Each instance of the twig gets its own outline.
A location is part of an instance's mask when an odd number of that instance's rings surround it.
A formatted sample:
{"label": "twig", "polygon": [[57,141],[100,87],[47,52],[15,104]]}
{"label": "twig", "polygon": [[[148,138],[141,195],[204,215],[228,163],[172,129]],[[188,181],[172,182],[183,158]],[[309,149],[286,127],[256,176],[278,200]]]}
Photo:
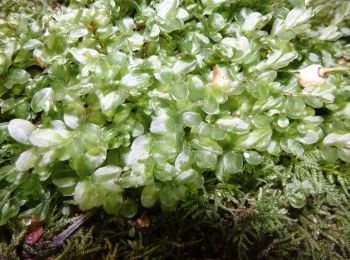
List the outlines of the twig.
{"label": "twig", "polygon": [[48,246],[47,248],[49,249],[53,249],[58,247],[62,245],[67,238],[71,235],[87,220],[96,212],[94,211],[81,216],[75,223],[74,223],[62,232],[52,238],[51,242]]}

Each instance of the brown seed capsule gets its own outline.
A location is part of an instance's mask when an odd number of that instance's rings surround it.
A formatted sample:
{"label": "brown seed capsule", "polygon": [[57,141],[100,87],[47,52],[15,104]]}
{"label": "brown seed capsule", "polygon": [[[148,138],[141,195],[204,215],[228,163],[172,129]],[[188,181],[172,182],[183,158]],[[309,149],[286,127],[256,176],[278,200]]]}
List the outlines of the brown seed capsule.
{"label": "brown seed capsule", "polygon": [[314,64],[306,67],[300,70],[299,73],[298,78],[299,84],[305,88],[308,87],[315,87],[320,85],[324,83],[326,74],[334,72],[343,72],[350,71],[350,67],[339,67],[325,68],[318,64]]}
{"label": "brown seed capsule", "polygon": [[320,74],[322,67],[322,66],[318,64],[314,64],[306,67],[300,70],[298,77],[299,83],[302,86],[306,88],[306,87],[310,87],[317,86],[323,83],[325,80],[324,76]]}
{"label": "brown seed capsule", "polygon": [[212,84],[221,88],[225,88],[229,86],[230,85],[230,81],[219,67],[218,65],[215,65],[213,70],[213,74],[211,82]]}
{"label": "brown seed capsule", "polygon": [[213,71],[212,83],[214,83],[214,84],[218,81],[221,76],[222,78],[221,73],[220,69],[218,65],[215,65]]}

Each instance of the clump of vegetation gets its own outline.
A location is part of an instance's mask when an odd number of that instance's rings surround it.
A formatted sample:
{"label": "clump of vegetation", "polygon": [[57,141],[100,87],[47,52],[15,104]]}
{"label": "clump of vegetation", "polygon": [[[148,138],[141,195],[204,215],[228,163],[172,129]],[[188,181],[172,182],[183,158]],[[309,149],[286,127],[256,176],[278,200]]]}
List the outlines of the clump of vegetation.
{"label": "clump of vegetation", "polygon": [[5,0],[0,3],[0,164],[0,249],[6,258],[46,257],[54,255],[61,259],[89,256],[144,258],[182,256],[188,258],[205,257],[250,259],[284,257],[346,259],[350,257],[349,240],[349,192],[350,132],[349,115],[350,3],[346,1],[307,1],[169,0],[153,1],[97,0],[45,1]]}

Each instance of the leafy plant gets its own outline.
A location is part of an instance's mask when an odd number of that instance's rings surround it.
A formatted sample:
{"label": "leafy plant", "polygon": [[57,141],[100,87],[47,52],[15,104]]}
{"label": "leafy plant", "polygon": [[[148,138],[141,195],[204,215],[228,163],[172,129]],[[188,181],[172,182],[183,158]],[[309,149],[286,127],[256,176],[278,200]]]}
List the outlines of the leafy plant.
{"label": "leafy plant", "polygon": [[[107,213],[132,218],[143,208],[161,207],[164,211],[176,209],[177,205],[206,188],[212,181],[217,187],[210,188],[214,195],[223,186],[227,198],[232,198],[232,203],[243,205],[245,197],[254,196],[254,208],[243,210],[248,216],[260,213],[247,234],[238,223],[233,233],[244,232],[233,240],[243,253],[236,257],[250,257],[244,248],[249,241],[262,239],[260,232],[268,229],[275,238],[261,256],[269,254],[277,244],[284,244],[295,232],[302,234],[309,226],[310,214],[323,219],[307,207],[310,196],[320,198],[319,207],[330,207],[346,203],[348,196],[346,166],[350,161],[349,87],[348,62],[350,55],[349,38],[350,3],[346,1],[280,1],[192,0],[130,1],[119,0],[23,1],[4,1],[0,4],[0,105],[1,109],[0,138],[0,226],[16,218],[36,217],[41,222],[47,218],[54,197],[72,197],[82,211],[101,206]],[[286,203],[300,213],[300,229],[292,231],[285,241],[285,230],[272,228],[288,216]],[[323,166],[338,169],[333,183],[324,177]],[[321,251],[311,242],[305,242],[312,252]],[[328,192],[334,202],[322,203]],[[226,204],[216,200],[216,207],[229,208]],[[345,249],[338,254],[347,257],[349,252]],[[292,225],[295,218],[279,226]],[[340,237],[334,239],[341,247],[343,243]],[[275,190],[276,179],[283,186]],[[319,162],[309,159],[311,153]],[[279,163],[285,159],[294,163]],[[338,209],[347,215],[347,209]]]}

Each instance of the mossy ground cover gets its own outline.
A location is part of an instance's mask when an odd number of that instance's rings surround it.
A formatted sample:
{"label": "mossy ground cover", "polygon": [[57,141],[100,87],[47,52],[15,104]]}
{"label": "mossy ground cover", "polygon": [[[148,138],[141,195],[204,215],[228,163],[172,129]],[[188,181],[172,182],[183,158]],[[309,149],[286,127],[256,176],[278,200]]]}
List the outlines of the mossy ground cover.
{"label": "mossy ground cover", "polygon": [[349,76],[350,44],[350,3],[346,1],[315,1],[187,0],[136,1],[122,0],[73,0],[69,1],[41,0],[2,0],[0,8],[0,258],[11,259],[90,259],[94,258],[117,259],[350,259],[349,169],[350,155],[350,80]]}

